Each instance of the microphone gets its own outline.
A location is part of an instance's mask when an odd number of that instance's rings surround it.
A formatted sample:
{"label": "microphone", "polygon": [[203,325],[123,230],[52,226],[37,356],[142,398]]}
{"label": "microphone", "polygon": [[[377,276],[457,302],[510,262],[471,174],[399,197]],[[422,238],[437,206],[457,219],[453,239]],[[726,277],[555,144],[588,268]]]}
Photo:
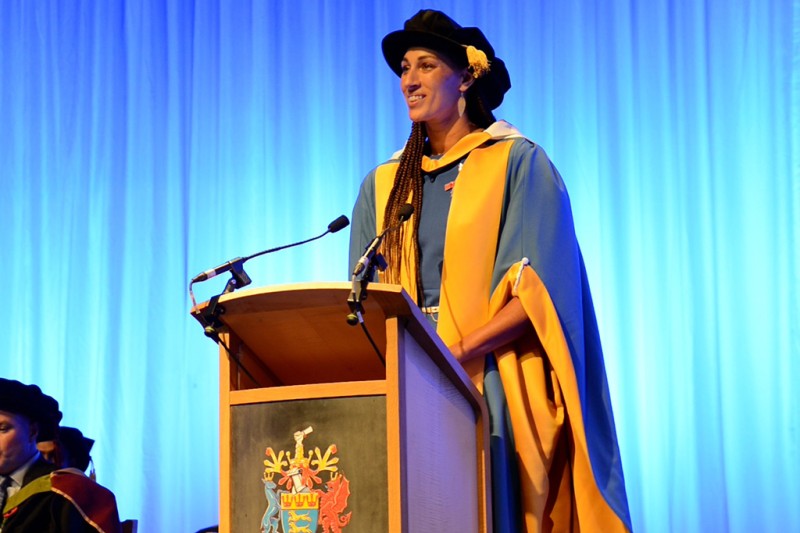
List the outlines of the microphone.
{"label": "microphone", "polygon": [[210,279],[220,274],[233,270],[239,269],[244,262],[250,259],[266,254],[307,243],[320,238],[330,233],[335,233],[349,225],[349,220],[346,216],[341,215],[329,224],[325,232],[312,238],[297,242],[262,251],[243,258],[239,257],[228,261],[214,268],[205,271],[192,278],[191,282],[192,284]]}
{"label": "microphone", "polygon": [[400,209],[398,213],[398,222],[382,231],[379,235],[375,237],[367,247],[364,253],[358,261],[353,271],[352,276],[356,276],[361,273],[372,260],[381,244],[384,237],[388,232],[393,231],[401,226],[404,222],[410,218],[414,211],[414,207],[410,204],[406,203]]}
{"label": "microphone", "polygon": [[348,218],[344,215],[340,215],[338,218],[331,222],[328,226],[328,233],[334,233],[348,226],[349,222]]}
{"label": "microphone", "polygon": [[237,263],[243,263],[244,261],[243,257],[238,257],[214,268],[205,271],[191,279],[191,283],[195,283],[213,278],[218,275],[232,270]]}

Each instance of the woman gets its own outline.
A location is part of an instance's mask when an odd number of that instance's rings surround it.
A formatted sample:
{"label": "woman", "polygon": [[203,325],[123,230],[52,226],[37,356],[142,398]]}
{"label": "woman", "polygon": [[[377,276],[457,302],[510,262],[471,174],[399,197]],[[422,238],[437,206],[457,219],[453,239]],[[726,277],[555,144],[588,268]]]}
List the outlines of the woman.
{"label": "woman", "polygon": [[385,59],[399,77],[413,129],[405,148],[365,177],[353,213],[350,254],[352,266],[375,234],[395,222],[404,203],[414,204],[414,215],[399,231],[387,233],[382,250],[389,266],[380,281],[402,284],[435,323],[437,331],[483,393],[489,407],[492,430],[493,516],[495,531],[583,530],[588,531],[622,531],[631,529],[621,465],[596,322],[580,251],[576,240],[568,197],[560,177],[542,149],[506,122],[496,121],[493,115],[511,84],[507,70],[479,29],[462,27],[440,11],[422,10],[406,22],[403,30],[392,32],[381,42]]}

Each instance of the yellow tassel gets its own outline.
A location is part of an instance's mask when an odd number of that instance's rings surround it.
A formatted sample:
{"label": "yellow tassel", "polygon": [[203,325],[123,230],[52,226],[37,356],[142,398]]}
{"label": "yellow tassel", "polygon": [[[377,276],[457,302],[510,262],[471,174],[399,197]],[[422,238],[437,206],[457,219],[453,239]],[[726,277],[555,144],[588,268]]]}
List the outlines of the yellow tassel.
{"label": "yellow tassel", "polygon": [[479,78],[488,72],[490,68],[490,63],[485,53],[481,50],[469,44],[466,48],[467,57],[469,65],[472,69],[473,78]]}

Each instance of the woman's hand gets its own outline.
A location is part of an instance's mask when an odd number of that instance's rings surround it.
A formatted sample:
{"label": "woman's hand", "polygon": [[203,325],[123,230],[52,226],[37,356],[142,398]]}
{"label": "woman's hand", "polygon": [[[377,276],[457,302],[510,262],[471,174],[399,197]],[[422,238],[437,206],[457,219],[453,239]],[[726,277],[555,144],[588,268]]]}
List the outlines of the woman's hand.
{"label": "woman's hand", "polygon": [[482,356],[506,344],[513,342],[527,332],[533,332],[533,328],[519,299],[514,296],[499,313],[488,322],[463,338],[458,342],[449,347],[452,354],[459,362],[463,363],[478,356]]}

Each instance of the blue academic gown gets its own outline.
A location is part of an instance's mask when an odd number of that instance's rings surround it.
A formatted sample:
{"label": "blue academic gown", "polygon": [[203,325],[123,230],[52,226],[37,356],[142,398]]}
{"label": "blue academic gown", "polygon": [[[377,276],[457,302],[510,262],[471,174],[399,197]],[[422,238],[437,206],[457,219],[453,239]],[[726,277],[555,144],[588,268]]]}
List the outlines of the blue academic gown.
{"label": "blue academic gown", "polygon": [[[485,255],[492,261],[491,292],[497,293],[516,267],[517,285],[524,276],[524,285],[542,285],[546,305],[555,309],[571,367],[562,379],[574,385],[576,401],[572,401],[573,418],[582,420],[577,429],[586,442],[591,470],[599,492],[620,523],[609,525],[609,529],[631,529],[623,476],[598,331],[582,258],[575,236],[568,196],[559,174],[541,147],[526,139],[507,123],[500,122],[487,129],[490,138],[481,141],[480,149],[498,143],[511,143],[496,164],[505,166],[501,182],[487,187],[503,186],[495,250],[474,250],[477,256]],[[531,512],[520,500],[520,469],[502,376],[494,354],[487,354],[482,370],[482,389],[490,414],[494,531],[524,531],[524,523],[534,523],[522,514]],[[452,196],[463,168],[472,154],[471,150],[436,163],[428,157],[423,160],[424,191],[419,236],[423,289],[419,306],[438,306]],[[384,165],[396,165],[399,152],[387,163],[371,171],[364,180],[352,216],[350,262],[352,267],[379,229],[376,221],[385,206],[377,204],[378,174]],[[558,465],[572,437],[565,435],[552,463]],[[590,510],[567,510],[576,517],[594,515],[589,503]],[[537,528],[548,529],[550,518],[539,516]],[[530,308],[540,305],[526,296]],[[482,179],[466,173],[462,179]],[[522,276],[528,266],[535,274]],[[590,519],[584,518],[585,527],[591,527]],[[545,353],[549,348],[549,334],[546,340]],[[437,167],[426,171],[426,163]],[[535,512],[548,514],[548,508]],[[494,296],[485,293],[486,301]],[[462,232],[461,239],[470,237]]]}

